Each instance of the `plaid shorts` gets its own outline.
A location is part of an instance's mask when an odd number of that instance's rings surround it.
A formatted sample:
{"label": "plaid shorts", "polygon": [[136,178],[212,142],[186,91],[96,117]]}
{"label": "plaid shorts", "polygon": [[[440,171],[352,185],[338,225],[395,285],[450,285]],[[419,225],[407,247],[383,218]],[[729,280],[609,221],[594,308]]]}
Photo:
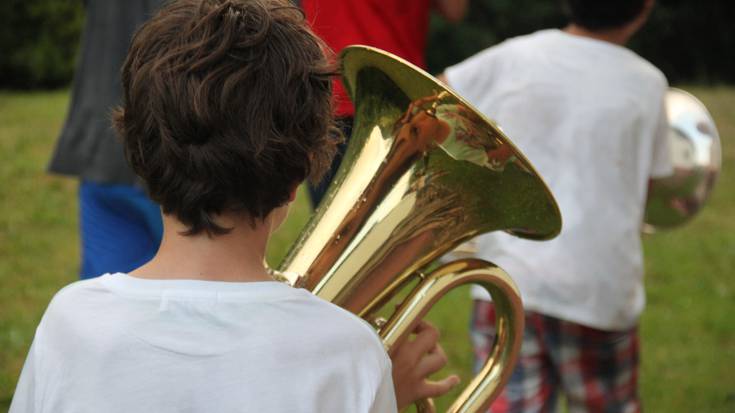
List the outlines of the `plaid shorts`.
{"label": "plaid shorts", "polygon": [[[491,413],[512,412],[556,412],[558,405],[557,397],[561,391],[564,395],[570,413],[585,412],[638,412],[642,409],[637,390],[637,380],[639,360],[639,342],[637,328],[620,332],[603,331],[533,312],[526,312],[526,323],[520,357],[509,382],[499,397],[495,400],[490,409]],[[475,300],[471,324],[471,334],[475,355],[476,371],[487,358],[494,340],[495,311],[492,302]]]}

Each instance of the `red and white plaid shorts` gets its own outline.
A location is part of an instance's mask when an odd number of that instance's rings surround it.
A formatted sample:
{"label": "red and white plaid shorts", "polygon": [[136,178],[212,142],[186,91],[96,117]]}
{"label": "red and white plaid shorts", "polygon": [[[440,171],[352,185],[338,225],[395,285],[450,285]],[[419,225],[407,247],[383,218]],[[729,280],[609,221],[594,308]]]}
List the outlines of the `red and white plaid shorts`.
{"label": "red and white plaid shorts", "polygon": [[[560,392],[564,394],[569,413],[586,412],[640,412],[641,406],[637,390],[637,380],[639,361],[639,342],[637,328],[620,332],[603,331],[533,312],[526,312],[526,323],[520,357],[509,382],[501,394],[493,403],[490,409],[491,413],[512,412],[555,412],[558,405],[557,398]],[[471,324],[471,334],[475,355],[476,370],[486,361],[494,339],[495,310],[491,302],[475,300]]]}

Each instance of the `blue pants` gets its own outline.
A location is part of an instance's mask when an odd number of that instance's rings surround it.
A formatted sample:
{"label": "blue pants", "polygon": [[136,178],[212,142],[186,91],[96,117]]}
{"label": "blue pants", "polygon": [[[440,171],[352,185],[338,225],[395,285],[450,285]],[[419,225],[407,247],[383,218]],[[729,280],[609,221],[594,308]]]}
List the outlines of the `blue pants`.
{"label": "blue pants", "polygon": [[82,263],[80,271],[80,279],[91,278],[105,273],[128,272],[144,264],[154,256],[159,246],[162,234],[162,226],[160,208],[148,198],[143,190],[134,186],[101,184],[88,181],[81,181],[79,191],[80,229],[82,248]]}

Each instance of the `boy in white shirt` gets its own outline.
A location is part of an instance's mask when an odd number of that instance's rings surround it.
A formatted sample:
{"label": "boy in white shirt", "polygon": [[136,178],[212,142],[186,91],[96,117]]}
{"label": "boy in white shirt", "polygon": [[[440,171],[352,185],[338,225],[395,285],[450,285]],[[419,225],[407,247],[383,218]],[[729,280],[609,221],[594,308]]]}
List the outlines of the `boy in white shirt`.
{"label": "boy in white shirt", "polygon": [[113,113],[114,123],[122,139],[129,162],[163,212],[164,234],[159,251],[151,261],[128,274],[110,274],[67,286],[54,297],[38,327],[11,406],[10,412],[392,412],[419,398],[440,395],[457,383],[456,376],[432,383],[424,379],[446,363],[433,328],[422,323],[415,337],[396,352],[395,371],[375,332],[359,318],[306,292],[272,280],[263,265],[267,239],[285,217],[299,183],[309,176],[316,178],[329,166],[334,149],[330,82],[333,71],[324,54],[325,46],[307,27],[300,12],[286,0],[183,0],[169,3],[136,33],[123,69],[124,104]]}
{"label": "boy in white shirt", "polygon": [[[663,102],[668,83],[661,71],[623,46],[644,23],[653,5],[653,0],[567,0],[566,7],[571,23],[563,30],[545,30],[508,40],[447,69],[443,79],[482,111],[497,121],[536,167],[548,183],[559,204],[564,222],[560,236],[548,242],[538,243],[495,233],[477,239],[478,255],[503,267],[518,282],[527,314],[522,355],[509,385],[490,409],[494,412],[520,412],[555,411],[559,392],[564,392],[570,411],[630,412],[640,410],[637,383],[639,353],[637,323],[644,305],[643,262],[639,235],[649,179],[672,174],[667,144],[667,123]],[[488,296],[473,290],[475,301],[472,334],[478,362],[486,357],[494,335],[494,312]]]}

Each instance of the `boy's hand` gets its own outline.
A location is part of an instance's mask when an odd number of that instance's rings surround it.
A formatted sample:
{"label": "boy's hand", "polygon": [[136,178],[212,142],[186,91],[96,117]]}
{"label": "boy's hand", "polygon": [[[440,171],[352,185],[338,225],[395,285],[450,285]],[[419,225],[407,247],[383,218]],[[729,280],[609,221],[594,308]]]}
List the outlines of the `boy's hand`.
{"label": "boy's hand", "polygon": [[429,397],[436,397],[446,393],[460,381],[458,375],[451,375],[439,381],[429,381],[427,377],[443,368],[447,362],[447,358],[442,348],[438,343],[439,333],[437,329],[427,322],[422,320],[414,331],[415,336],[404,341],[391,355],[392,363],[392,374],[397,402],[399,411],[418,400]]}

